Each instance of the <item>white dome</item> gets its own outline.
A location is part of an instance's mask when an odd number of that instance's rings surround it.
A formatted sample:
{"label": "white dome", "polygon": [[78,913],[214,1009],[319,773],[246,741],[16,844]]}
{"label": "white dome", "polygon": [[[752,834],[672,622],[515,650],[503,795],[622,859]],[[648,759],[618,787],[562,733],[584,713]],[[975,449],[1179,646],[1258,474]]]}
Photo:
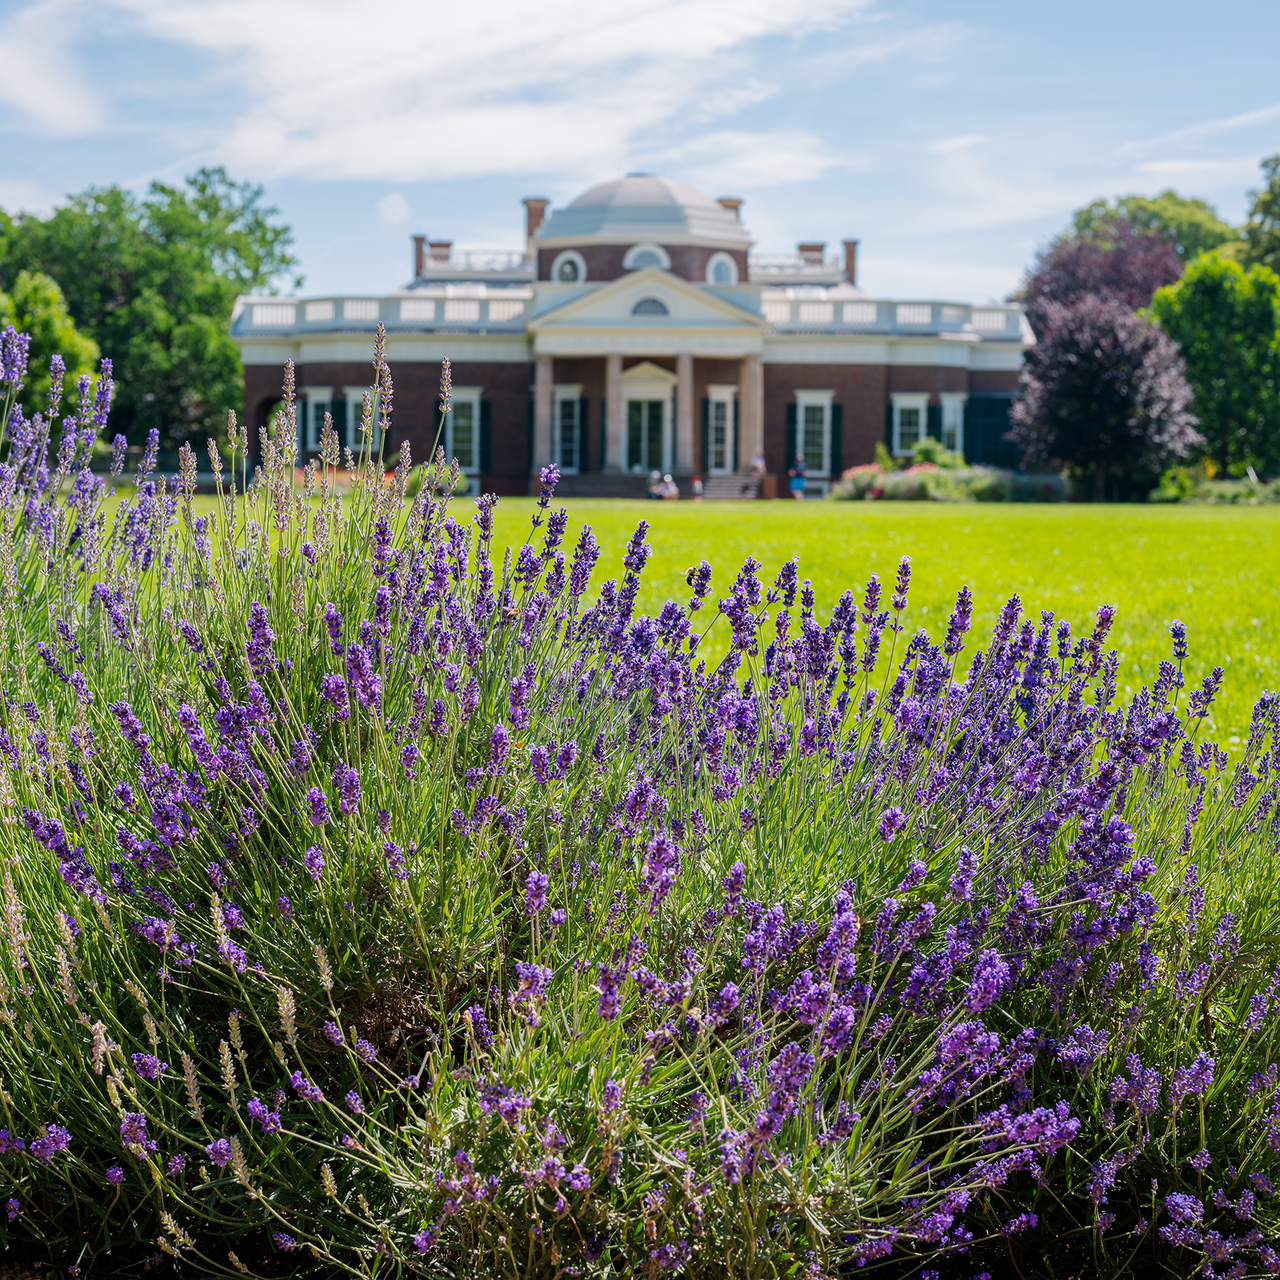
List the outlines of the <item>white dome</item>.
{"label": "white dome", "polygon": [[581,242],[586,241],[624,243],[643,240],[671,243],[709,242],[738,249],[750,245],[751,237],[735,214],[687,184],[649,174],[632,174],[593,186],[562,209],[554,210],[538,234],[539,242]]}

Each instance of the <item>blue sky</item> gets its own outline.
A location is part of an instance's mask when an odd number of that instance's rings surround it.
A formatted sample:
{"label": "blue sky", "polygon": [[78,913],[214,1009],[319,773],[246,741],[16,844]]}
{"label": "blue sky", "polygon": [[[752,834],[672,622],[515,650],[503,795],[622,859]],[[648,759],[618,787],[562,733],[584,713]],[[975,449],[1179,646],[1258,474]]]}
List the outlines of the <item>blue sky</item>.
{"label": "blue sky", "polygon": [[860,0],[474,0],[470,3],[327,0],[0,0],[0,207],[41,211],[92,183],[143,189],[212,162],[260,182],[294,230],[307,292],[392,290],[408,276],[413,231],[472,247],[520,248],[524,195],[564,202],[592,183],[630,170],[660,171],[710,193],[745,197],[743,215],[762,251],[788,251],[801,239],[861,239],[861,285],[880,295],[988,301],[1009,293],[1034,253],[1079,205],[1097,196],[1174,189],[1211,200],[1229,220],[1242,219],[1261,157],[1280,152],[1280,6],[1262,1],[1033,3]]}

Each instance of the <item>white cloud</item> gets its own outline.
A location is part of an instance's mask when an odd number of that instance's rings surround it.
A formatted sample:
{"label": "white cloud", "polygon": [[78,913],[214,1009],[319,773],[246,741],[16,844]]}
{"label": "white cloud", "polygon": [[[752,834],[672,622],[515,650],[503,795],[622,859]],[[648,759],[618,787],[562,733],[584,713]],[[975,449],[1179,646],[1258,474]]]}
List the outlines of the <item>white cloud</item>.
{"label": "white cloud", "polygon": [[393,192],[379,200],[376,205],[376,209],[379,219],[384,225],[393,226],[403,223],[408,219],[410,212],[410,206],[404,196],[398,192]]}
{"label": "white cloud", "polygon": [[[636,0],[627,7],[603,7],[592,0],[545,0],[535,10],[516,0],[490,0],[478,4],[423,7],[412,0],[374,0],[357,7],[336,0],[161,0],[115,0],[148,35],[204,51],[238,70],[237,108],[217,146],[230,164],[262,174],[406,181],[462,178],[498,172],[597,175],[621,169],[653,133],[731,112],[772,93],[767,64],[745,55],[751,41],[787,39],[858,16],[872,0]],[[806,143],[800,158],[812,166],[816,144]]]}
{"label": "white cloud", "polygon": [[696,186],[727,193],[813,180],[835,169],[859,167],[855,162],[836,153],[818,137],[804,130],[775,130],[766,132],[722,131],[704,135],[691,142],[656,154],[654,159],[664,172],[683,170],[696,176]]}
{"label": "white cloud", "polygon": [[56,195],[37,183],[24,179],[16,179],[0,176],[0,207],[10,213],[29,213],[44,217],[52,211],[58,199]]}
{"label": "white cloud", "polygon": [[102,105],[85,84],[66,48],[75,31],[75,20],[80,7],[76,0],[41,0],[9,15],[0,27],[0,102],[7,102],[44,133],[62,137],[93,132],[101,123]]}

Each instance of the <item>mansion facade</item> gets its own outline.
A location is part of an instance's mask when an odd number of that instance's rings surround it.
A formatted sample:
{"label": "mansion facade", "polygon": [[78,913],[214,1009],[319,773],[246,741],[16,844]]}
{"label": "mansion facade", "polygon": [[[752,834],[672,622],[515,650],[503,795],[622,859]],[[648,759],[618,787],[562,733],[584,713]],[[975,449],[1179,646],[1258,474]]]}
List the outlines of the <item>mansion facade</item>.
{"label": "mansion facade", "polygon": [[804,456],[811,491],[821,491],[846,468],[873,460],[877,441],[903,456],[927,433],[973,461],[1016,467],[1018,458],[1004,436],[1024,354],[1034,339],[1020,307],[872,298],[857,286],[857,240],[845,241],[843,257],[830,258],[821,243],[800,244],[796,256],[756,255],[737,199],[712,200],[679,182],[638,174],[600,184],[548,216],[548,201],[527,198],[524,254],[460,254],[449,243],[414,236],[414,279],[389,295],[306,298],[250,297],[239,299],[231,326],[245,365],[245,404],[250,426],[262,427],[280,398],[282,364],[295,361],[302,453],[316,454],[325,412],[355,448],[362,398],[370,383],[374,329],[383,322],[396,394],[390,454],[407,438],[415,460],[424,461],[438,430],[440,361],[452,361],[453,400],[445,425],[445,450],[483,491],[524,495],[542,465],[559,465],[562,495],[642,496],[650,471],[672,472],[684,493],[695,472],[709,481],[747,472],[755,454],[766,459],[761,497],[783,492],[790,460]]}

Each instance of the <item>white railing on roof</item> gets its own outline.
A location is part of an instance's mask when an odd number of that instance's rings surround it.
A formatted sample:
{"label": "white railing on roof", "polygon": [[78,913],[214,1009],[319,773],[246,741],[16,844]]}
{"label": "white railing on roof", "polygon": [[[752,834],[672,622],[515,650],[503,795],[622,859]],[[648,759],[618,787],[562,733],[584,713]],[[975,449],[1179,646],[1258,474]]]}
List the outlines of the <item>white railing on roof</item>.
{"label": "white railing on roof", "polygon": [[447,270],[452,273],[469,271],[508,272],[533,267],[533,259],[522,252],[494,250],[453,251],[448,259],[428,257],[424,264],[424,276],[428,276],[434,270]]}
{"label": "white railing on roof", "polygon": [[843,264],[838,257],[828,257],[819,262],[793,254],[756,254],[749,257],[749,275],[754,276],[779,275],[828,274],[833,271],[841,271]]}

